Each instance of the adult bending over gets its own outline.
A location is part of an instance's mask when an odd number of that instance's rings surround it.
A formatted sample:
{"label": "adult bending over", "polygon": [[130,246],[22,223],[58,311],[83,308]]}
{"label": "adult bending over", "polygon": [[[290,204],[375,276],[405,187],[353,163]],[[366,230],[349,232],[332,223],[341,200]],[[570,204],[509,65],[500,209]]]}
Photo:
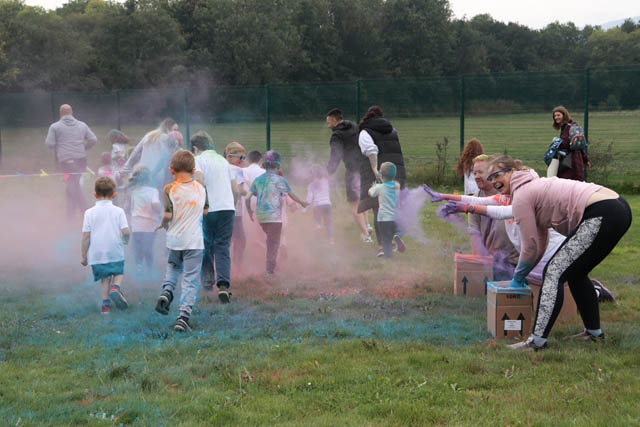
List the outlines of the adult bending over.
{"label": "adult bending over", "polygon": [[527,340],[509,346],[514,349],[540,349],[547,347],[546,340],[563,304],[563,283],[567,281],[585,326],[584,331],[574,337],[583,340],[604,339],[604,334],[600,328],[598,299],[593,285],[588,275],[613,249],[631,225],[632,215],[629,204],[614,191],[596,184],[558,178],[539,178],[535,172],[522,166],[521,162],[504,155],[491,162],[488,179],[500,193],[511,196],[513,214],[521,232],[521,254],[510,286],[520,287],[525,285],[525,278],[542,257],[547,246],[549,236],[548,229],[552,228],[567,237],[544,268],[541,290],[532,334]]}
{"label": "adult bending over", "polygon": [[71,217],[76,209],[82,213],[87,209],[87,203],[80,185],[81,174],[85,172],[87,167],[86,150],[97,144],[97,137],[85,123],[74,118],[71,106],[67,104],[62,104],[59,110],[60,120],[50,126],[45,142],[46,146],[55,150],[57,160],[60,164],[61,170],[65,174],[67,203],[67,216]]}
{"label": "adult bending over", "polygon": [[396,167],[396,174],[395,179],[400,185],[402,190],[405,186],[406,174],[403,156],[397,132],[384,116],[383,112],[379,106],[374,105],[369,108],[359,124],[359,144],[362,154],[368,158],[368,162],[361,162],[360,171],[360,180],[361,184],[360,199],[358,207],[358,214],[373,208],[374,214],[374,225],[377,242],[381,245],[380,234],[377,221],[378,203],[377,199],[370,197],[368,191],[373,182],[383,183],[378,169],[383,162],[392,162]]}

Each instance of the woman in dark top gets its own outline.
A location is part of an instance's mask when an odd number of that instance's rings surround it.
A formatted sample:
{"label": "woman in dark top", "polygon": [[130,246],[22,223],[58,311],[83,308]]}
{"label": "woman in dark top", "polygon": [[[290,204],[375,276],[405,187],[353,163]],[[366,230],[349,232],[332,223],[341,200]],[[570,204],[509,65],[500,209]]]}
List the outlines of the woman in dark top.
{"label": "woman in dark top", "polygon": [[554,108],[552,112],[553,122],[553,128],[560,131],[560,137],[562,140],[559,150],[564,152],[571,153],[571,168],[562,167],[562,160],[557,175],[559,178],[570,179],[580,181],[585,181],[584,168],[590,169],[589,159],[585,150],[570,151],[570,127],[573,122],[569,113],[564,106],[559,106]]}
{"label": "woman in dark top", "polygon": [[382,182],[379,172],[380,165],[385,162],[392,162],[396,167],[396,174],[395,179],[403,189],[405,185],[406,175],[403,156],[397,132],[385,117],[380,107],[374,105],[369,108],[359,124],[360,131],[358,140],[361,152],[367,158],[362,160],[360,171],[361,193],[357,212],[364,212],[370,209],[374,210],[374,226],[379,244],[379,233],[377,221],[378,202],[376,198],[371,198],[367,192],[374,182]]}

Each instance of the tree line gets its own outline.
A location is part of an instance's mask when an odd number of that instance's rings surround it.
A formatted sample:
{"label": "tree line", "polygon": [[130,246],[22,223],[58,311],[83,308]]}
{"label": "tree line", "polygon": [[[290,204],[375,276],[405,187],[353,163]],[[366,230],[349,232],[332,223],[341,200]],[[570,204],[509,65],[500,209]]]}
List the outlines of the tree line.
{"label": "tree line", "polygon": [[355,79],[432,76],[518,71],[563,71],[589,67],[640,64],[640,22],[626,21],[622,26],[606,31],[590,25],[580,29],[573,24],[551,23],[539,31],[514,23],[500,22],[485,14],[466,19],[454,19],[447,0],[202,0],[127,0],[123,3],[100,0],[71,0],[54,11],[24,5],[23,0],[0,0],[0,92],[36,91],[108,91],[120,89],[162,87],[203,87],[215,85],[256,85],[285,82],[342,81]]}

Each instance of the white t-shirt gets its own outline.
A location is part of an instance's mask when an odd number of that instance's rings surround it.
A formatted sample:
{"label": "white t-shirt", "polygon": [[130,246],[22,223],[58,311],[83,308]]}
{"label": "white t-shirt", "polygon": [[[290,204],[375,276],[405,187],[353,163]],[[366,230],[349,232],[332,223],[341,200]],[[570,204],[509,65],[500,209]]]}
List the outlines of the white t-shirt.
{"label": "white t-shirt", "polygon": [[204,249],[202,220],[203,218],[203,211],[207,206],[207,196],[205,188],[195,180],[185,182],[174,182],[165,186],[163,191],[164,207],[164,212],[171,212],[173,215],[167,231],[166,238],[167,248],[173,250],[193,250]]}
{"label": "white t-shirt", "polygon": [[469,171],[469,172],[464,174],[464,194],[467,195],[473,195],[479,190],[476,183],[473,171]]}
{"label": "white t-shirt", "polygon": [[250,165],[243,169],[244,181],[249,189],[256,178],[265,173],[267,171],[255,163],[250,164]]}
{"label": "white t-shirt", "polygon": [[82,231],[91,233],[88,254],[88,264],[91,265],[122,261],[124,260],[124,249],[122,239],[121,230],[129,227],[128,226],[124,210],[120,207],[114,206],[111,200],[100,200],[96,202],[95,206],[86,210],[84,216]]}
{"label": "white t-shirt", "polygon": [[153,204],[160,204],[158,189],[146,186],[140,186],[133,189],[130,194],[131,218],[131,228],[132,232],[154,232],[157,224],[158,220],[154,215],[153,208]]}
{"label": "white t-shirt", "polygon": [[[243,171],[243,169],[239,167],[234,165],[230,165],[235,180],[238,187],[238,191],[241,191],[245,181]],[[235,216],[237,217],[242,216],[243,212],[243,208],[242,206],[244,202],[242,197],[239,194],[235,207]]]}
{"label": "white t-shirt", "polygon": [[331,205],[329,180],[325,177],[315,179],[310,183],[307,189],[307,202],[313,206]]}
{"label": "white t-shirt", "polygon": [[209,212],[228,210],[235,210],[231,181],[235,179],[231,166],[225,158],[220,155],[214,150],[207,150],[195,157],[196,171],[202,173],[203,177],[203,181],[206,188],[210,204],[209,208]]}

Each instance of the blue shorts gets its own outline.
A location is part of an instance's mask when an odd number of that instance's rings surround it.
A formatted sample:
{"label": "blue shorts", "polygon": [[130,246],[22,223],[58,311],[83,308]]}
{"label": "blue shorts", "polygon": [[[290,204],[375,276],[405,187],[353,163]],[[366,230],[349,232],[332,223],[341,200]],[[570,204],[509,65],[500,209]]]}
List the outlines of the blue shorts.
{"label": "blue shorts", "polygon": [[95,264],[91,265],[92,270],[95,282],[101,280],[110,276],[121,275],[124,273],[124,260],[120,261],[100,264]]}

